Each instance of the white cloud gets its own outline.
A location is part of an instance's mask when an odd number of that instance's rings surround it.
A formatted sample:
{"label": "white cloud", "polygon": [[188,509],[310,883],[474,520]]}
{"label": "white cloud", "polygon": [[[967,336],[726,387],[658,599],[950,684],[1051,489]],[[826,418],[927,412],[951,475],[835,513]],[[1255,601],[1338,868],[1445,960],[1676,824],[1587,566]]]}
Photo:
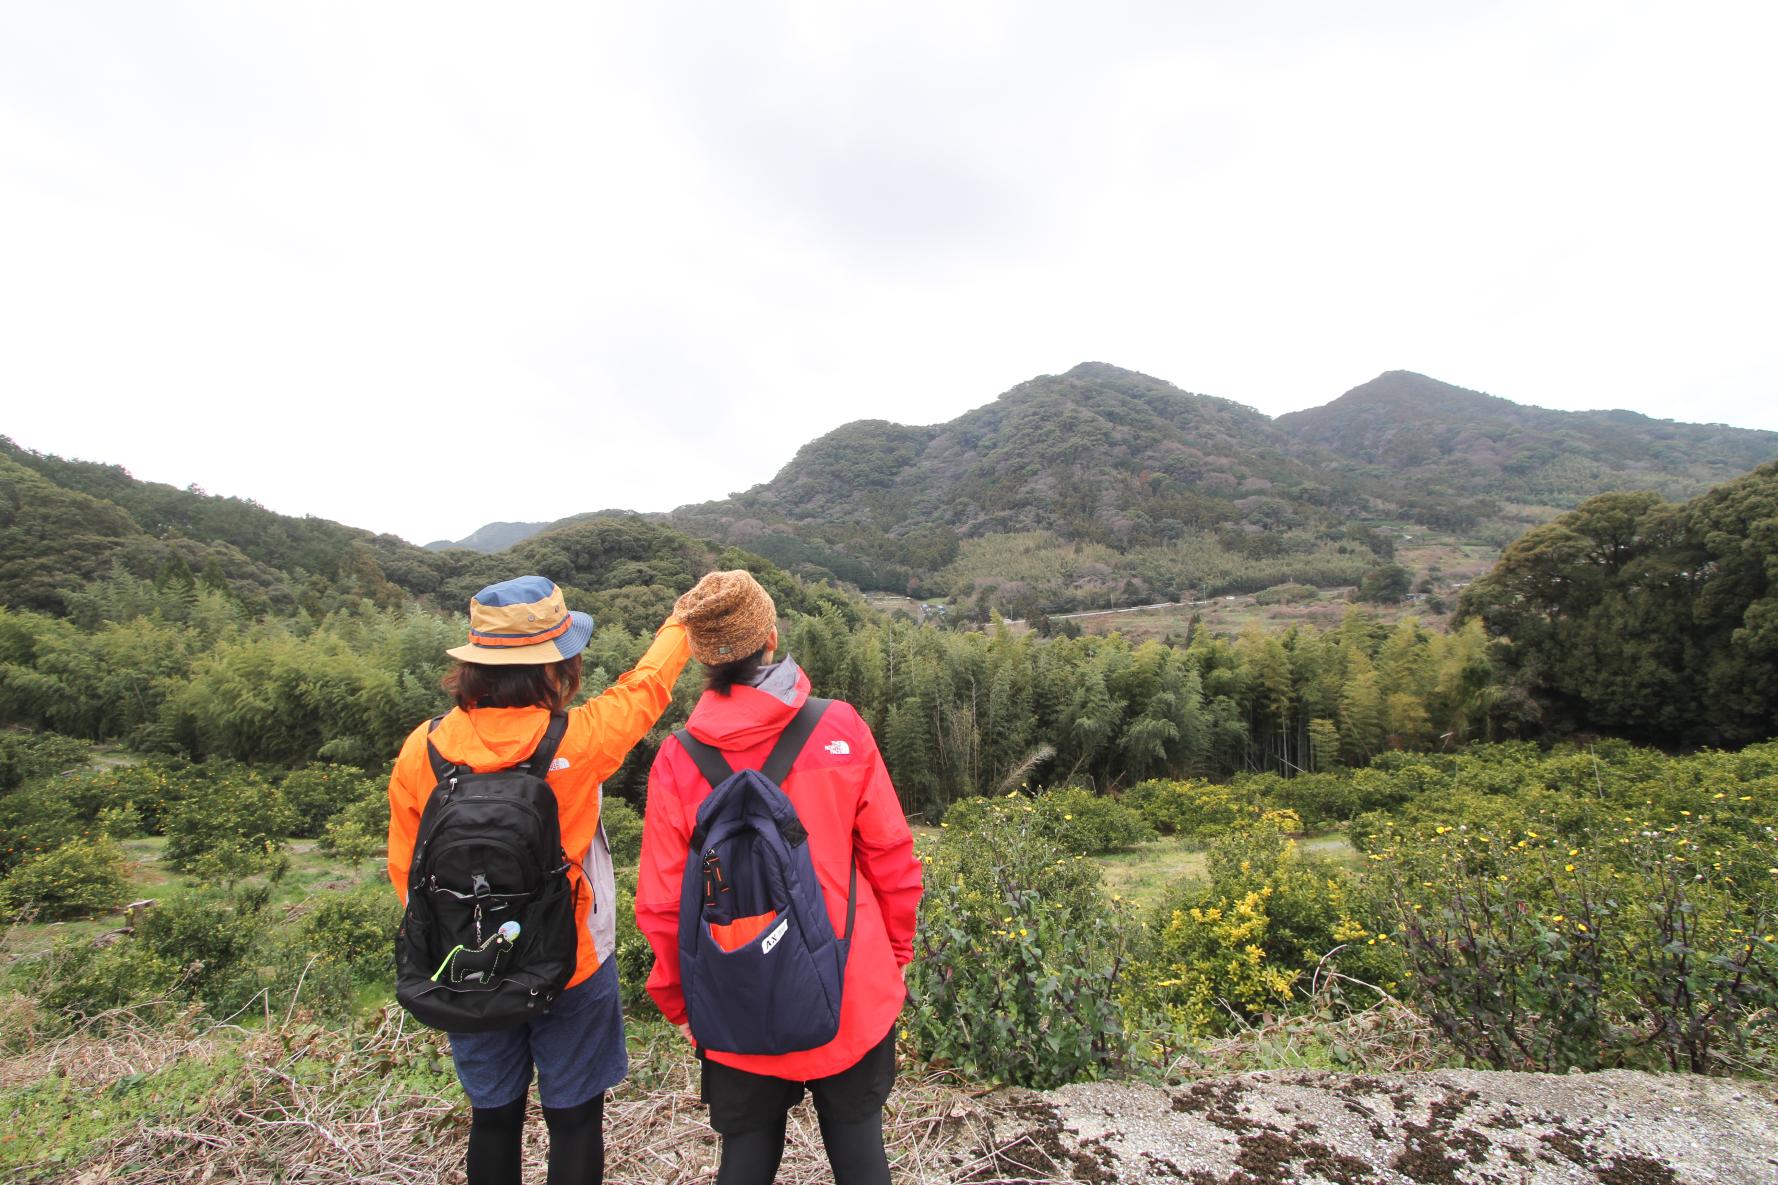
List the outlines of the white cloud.
{"label": "white cloud", "polygon": [[1763,59],[1778,20],[1766,5],[1508,4],[1451,9],[1423,4],[832,6],[706,4],[620,10],[454,5],[14,6],[0,16],[0,359],[5,431],[27,446],[122,463],[137,473],[428,540],[481,524],[621,505],[657,510],[764,481],[806,440],[849,419],[945,420],[1034,374],[1104,359],[1276,412],[1321,403],[1382,370],[1403,367],[1547,407],[1629,406],[1652,414],[1778,428],[1772,341],[1775,171],[1764,127],[1778,89]]}

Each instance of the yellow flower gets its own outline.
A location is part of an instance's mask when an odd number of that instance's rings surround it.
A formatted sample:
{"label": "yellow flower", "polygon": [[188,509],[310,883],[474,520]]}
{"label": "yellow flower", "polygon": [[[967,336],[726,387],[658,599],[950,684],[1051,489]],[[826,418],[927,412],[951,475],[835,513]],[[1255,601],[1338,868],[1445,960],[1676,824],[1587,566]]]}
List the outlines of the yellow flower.
{"label": "yellow flower", "polygon": [[1565,865],[1565,871],[1571,873],[1575,871],[1576,867],[1572,862]]}
{"label": "yellow flower", "polygon": [[1588,927],[1583,923],[1577,923],[1577,929],[1582,933],[1588,932]]}

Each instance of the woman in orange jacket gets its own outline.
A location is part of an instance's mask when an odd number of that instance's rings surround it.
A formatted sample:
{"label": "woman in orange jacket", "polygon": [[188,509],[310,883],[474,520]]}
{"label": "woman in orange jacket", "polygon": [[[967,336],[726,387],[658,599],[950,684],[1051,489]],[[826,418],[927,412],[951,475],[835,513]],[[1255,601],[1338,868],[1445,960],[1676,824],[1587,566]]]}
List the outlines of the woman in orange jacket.
{"label": "woman in orange jacket", "polygon": [[[882,1138],[882,1109],[895,1075],[894,1042],[923,880],[904,815],[870,730],[852,706],[835,700],[824,711],[779,786],[794,805],[835,935],[846,934],[851,870],[856,867],[856,905],[843,977],[837,1036],[816,1048],[774,1055],[703,1051],[702,1095],[723,1145],[717,1185],[768,1182],[774,1177],[783,1150],[787,1112],[807,1089],[812,1092],[826,1148],[838,1185],[887,1185],[889,1178]],[[692,654],[708,667],[709,684],[686,724],[693,741],[717,750],[733,770],[759,769],[810,693],[810,682],[789,656],[774,662],[778,642],[775,608],[769,595],[746,571],[712,572],[678,602],[674,613],[689,630]],[[656,958],[647,988],[666,1016],[692,1038],[680,969],[679,930],[685,864],[700,805],[713,789],[676,735],[663,742],[650,772],[636,915]]]}
{"label": "woman in orange jacket", "polygon": [[534,1071],[549,1135],[549,1185],[597,1185],[603,1173],[602,1117],[604,1094],[628,1073],[614,952],[616,900],[611,858],[600,822],[601,786],[663,713],[689,652],[685,628],[670,616],[636,666],[598,697],[568,709],[581,684],[581,655],[594,627],[588,614],[567,611],[559,588],[543,577],[527,576],[483,588],[470,603],[470,641],[447,652],[460,663],[444,681],[457,706],[435,723],[422,722],[407,739],[395,763],[389,787],[388,873],[404,902],[420,817],[437,782],[428,755],[429,740],[446,762],[480,773],[511,767],[531,757],[556,710],[567,709],[567,726],[546,777],[558,805],[561,840],[577,891],[578,953],[574,973],[547,1013],[517,1028],[451,1035],[452,1059],[472,1106],[467,1168],[469,1185],[516,1185],[520,1180],[520,1145],[527,1093]]}

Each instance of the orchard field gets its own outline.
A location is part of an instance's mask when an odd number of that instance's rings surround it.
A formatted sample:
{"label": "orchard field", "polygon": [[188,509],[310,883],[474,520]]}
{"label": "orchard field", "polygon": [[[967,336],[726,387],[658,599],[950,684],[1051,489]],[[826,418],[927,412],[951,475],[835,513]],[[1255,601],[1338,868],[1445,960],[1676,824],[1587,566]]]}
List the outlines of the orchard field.
{"label": "orchard field", "polygon": [[[928,881],[901,1037],[915,1108],[960,1084],[1048,1086],[1109,1076],[1171,1082],[1243,1066],[1580,1068],[1627,1067],[1769,1077],[1776,1066],[1778,744],[1677,757],[1606,741],[1546,752],[1524,742],[1478,746],[1461,755],[1387,754],[1360,771],[1141,782],[1114,796],[1072,786],[962,800],[916,834]],[[390,1003],[395,902],[381,870],[382,777],[325,762],[291,769],[94,753],[85,742],[17,732],[4,737],[7,836],[34,849],[0,883],[13,923],[4,938],[0,1166],[19,1180],[59,1179],[85,1168],[127,1178],[186,1155],[227,1157],[242,1172],[294,1155],[296,1132],[349,1157],[391,1157],[420,1176],[452,1161],[459,1099],[439,1036],[415,1030]],[[634,1079],[616,1103],[686,1097],[693,1063],[641,990],[649,959],[638,934],[626,926],[618,953],[634,1047]],[[606,810],[621,864],[632,871],[640,839],[636,812],[614,797]],[[903,1139],[894,1152],[905,1169],[934,1147]],[[127,919],[117,907],[152,898]]]}

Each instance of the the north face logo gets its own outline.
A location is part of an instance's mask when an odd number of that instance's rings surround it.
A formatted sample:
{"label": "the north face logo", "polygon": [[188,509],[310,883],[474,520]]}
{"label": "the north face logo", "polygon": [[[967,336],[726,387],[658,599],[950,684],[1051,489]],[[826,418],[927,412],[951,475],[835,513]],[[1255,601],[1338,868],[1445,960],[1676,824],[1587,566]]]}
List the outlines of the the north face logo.
{"label": "the north face logo", "polygon": [[850,751],[849,744],[844,740],[834,740],[824,747],[826,751],[836,756],[840,756],[849,755]]}
{"label": "the north face logo", "polygon": [[560,757],[556,757],[552,761],[549,767],[549,772],[553,772],[570,768],[570,763],[566,758]]}

